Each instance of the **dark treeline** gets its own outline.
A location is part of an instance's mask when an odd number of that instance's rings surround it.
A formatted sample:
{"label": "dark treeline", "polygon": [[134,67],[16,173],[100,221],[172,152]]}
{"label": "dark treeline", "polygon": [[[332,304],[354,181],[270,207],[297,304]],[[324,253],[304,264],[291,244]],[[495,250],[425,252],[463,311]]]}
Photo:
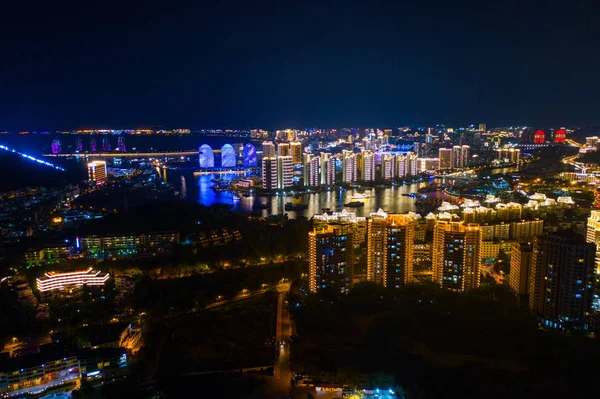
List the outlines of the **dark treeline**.
{"label": "dark treeline", "polygon": [[390,376],[406,393],[408,398],[459,397],[554,396],[574,397],[576,393],[591,388],[585,383],[594,377],[589,361],[600,356],[600,343],[584,336],[570,336],[538,329],[536,320],[527,310],[519,308],[504,286],[486,286],[464,295],[443,291],[435,285],[413,285],[392,291],[370,284],[358,284],[350,295],[337,298],[320,295],[309,295],[303,305],[294,309],[298,335],[293,346],[294,364],[299,372],[321,376],[336,382],[361,384],[369,376],[379,373]]}

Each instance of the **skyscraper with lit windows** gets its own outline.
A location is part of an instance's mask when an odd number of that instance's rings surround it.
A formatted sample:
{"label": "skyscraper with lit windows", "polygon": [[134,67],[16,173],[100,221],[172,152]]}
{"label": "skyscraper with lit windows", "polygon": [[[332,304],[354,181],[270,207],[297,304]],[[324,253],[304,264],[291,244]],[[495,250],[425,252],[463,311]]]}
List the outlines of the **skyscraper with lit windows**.
{"label": "skyscraper with lit windows", "polygon": [[278,182],[277,173],[277,158],[273,157],[263,157],[262,162],[262,185],[263,189],[268,190],[276,190]]}
{"label": "skyscraper with lit windows", "polygon": [[293,161],[292,156],[277,156],[277,189],[285,189],[293,186]]}
{"label": "skyscraper with lit windows", "polygon": [[333,224],[320,225],[308,234],[309,260],[309,291],[313,293],[325,290],[329,290],[334,293],[344,294],[349,292],[352,284],[352,274],[354,263],[353,238],[352,227],[350,223],[331,223]]}
{"label": "skyscraper with lit windows", "polygon": [[107,169],[105,161],[92,161],[87,164],[88,170],[88,180],[95,183],[100,184],[104,182],[107,178]]}
{"label": "skyscraper with lit windows", "polygon": [[447,148],[440,148],[439,151],[439,169],[451,169],[453,166],[453,149]]}
{"label": "skyscraper with lit windows", "polygon": [[357,164],[357,155],[349,151],[343,151],[342,170],[343,168],[342,175],[342,182],[347,183],[352,183],[358,181]]}
{"label": "skyscraper with lit windows", "polygon": [[279,143],[277,146],[277,155],[280,156],[291,156],[291,150],[290,143]]}
{"label": "skyscraper with lit windows", "polygon": [[321,165],[321,178],[320,183],[321,185],[332,186],[335,184],[336,173],[335,164],[335,158],[331,158],[331,154],[327,153],[320,153]]}
{"label": "skyscraper with lit windows", "polygon": [[529,308],[539,316],[543,325],[555,328],[564,328],[570,325],[579,329],[585,329],[591,310],[595,280],[594,275],[595,245],[584,241],[577,236],[567,233],[558,233],[534,238],[532,265],[530,277],[529,302]]}
{"label": "skyscraper with lit windows", "polygon": [[262,157],[265,158],[273,158],[276,156],[275,151],[275,147],[272,141],[266,141],[262,143]]}
{"label": "skyscraper with lit windows", "polygon": [[361,160],[360,164],[361,164],[361,180],[366,182],[367,181],[375,181],[376,161],[375,154],[371,151],[364,151],[360,153]]}
{"label": "skyscraper with lit windows", "polygon": [[462,222],[456,222],[438,221],[434,227],[434,231],[432,255],[433,277],[443,288],[458,292],[464,292],[470,289],[480,287],[480,277],[482,234],[479,224],[470,224],[466,225]]}
{"label": "skyscraper with lit windows", "polygon": [[533,247],[531,243],[516,243],[512,245],[511,254],[511,258],[509,278],[509,286],[511,291],[520,301],[526,299],[529,293],[530,284],[529,283],[529,278],[531,273],[531,269],[533,254]]}
{"label": "skyscraper with lit windows", "polygon": [[367,279],[383,286],[398,288],[413,281],[413,263],[415,224],[414,220],[416,215],[412,214],[389,214],[380,210],[376,213],[372,213],[367,221]]}
{"label": "skyscraper with lit windows", "polygon": [[293,161],[293,164],[297,165],[301,165],[303,161],[303,153],[302,144],[299,142],[291,142],[290,145],[290,150]]}
{"label": "skyscraper with lit windows", "polygon": [[304,154],[303,156],[304,160],[303,165],[304,163],[303,177],[304,175],[304,187],[317,187],[320,185],[320,181],[321,173],[320,175],[321,162],[321,158],[317,156],[316,157],[311,154]]}
{"label": "skyscraper with lit windows", "polygon": [[393,180],[396,175],[395,171],[396,161],[396,157],[392,154],[385,154],[382,156],[381,171],[381,176],[382,180],[389,180],[387,181]]}

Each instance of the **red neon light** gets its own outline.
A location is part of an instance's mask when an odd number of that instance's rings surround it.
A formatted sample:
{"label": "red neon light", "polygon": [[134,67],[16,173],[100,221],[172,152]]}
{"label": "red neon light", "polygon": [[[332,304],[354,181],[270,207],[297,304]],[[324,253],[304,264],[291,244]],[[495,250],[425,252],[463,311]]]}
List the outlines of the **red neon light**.
{"label": "red neon light", "polygon": [[566,131],[562,129],[560,129],[556,131],[555,136],[555,142],[558,143],[564,143],[566,140]]}
{"label": "red neon light", "polygon": [[545,143],[545,135],[544,131],[540,130],[539,130],[535,132],[534,137],[534,143],[538,144],[542,144]]}

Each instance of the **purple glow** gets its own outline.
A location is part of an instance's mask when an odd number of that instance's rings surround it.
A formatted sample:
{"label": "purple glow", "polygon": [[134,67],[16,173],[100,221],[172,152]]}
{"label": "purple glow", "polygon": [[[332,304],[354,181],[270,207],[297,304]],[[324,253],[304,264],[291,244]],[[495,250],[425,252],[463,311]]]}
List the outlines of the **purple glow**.
{"label": "purple glow", "polygon": [[104,136],[102,139],[102,150],[105,152],[109,152],[111,148],[110,144],[110,140],[109,136]]}
{"label": "purple glow", "polygon": [[126,152],[126,150],[125,137],[121,136],[118,139],[117,150],[122,152]]}
{"label": "purple glow", "polygon": [[51,148],[53,154],[57,154],[61,153],[62,149],[61,143],[60,139],[57,138],[52,141]]}

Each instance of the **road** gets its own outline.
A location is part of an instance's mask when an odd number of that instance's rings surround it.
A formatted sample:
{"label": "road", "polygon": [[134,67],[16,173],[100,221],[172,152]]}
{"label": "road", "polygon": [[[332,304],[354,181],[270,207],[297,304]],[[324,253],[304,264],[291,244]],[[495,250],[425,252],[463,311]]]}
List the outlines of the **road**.
{"label": "road", "polygon": [[286,284],[281,284],[277,287],[279,292],[277,303],[276,340],[278,347],[278,357],[275,364],[274,371],[274,376],[267,379],[266,383],[267,396],[274,398],[288,397],[291,393],[292,389],[292,376],[290,360],[290,338],[293,333],[293,329],[288,308],[285,302],[287,294],[290,288],[290,283]]}

